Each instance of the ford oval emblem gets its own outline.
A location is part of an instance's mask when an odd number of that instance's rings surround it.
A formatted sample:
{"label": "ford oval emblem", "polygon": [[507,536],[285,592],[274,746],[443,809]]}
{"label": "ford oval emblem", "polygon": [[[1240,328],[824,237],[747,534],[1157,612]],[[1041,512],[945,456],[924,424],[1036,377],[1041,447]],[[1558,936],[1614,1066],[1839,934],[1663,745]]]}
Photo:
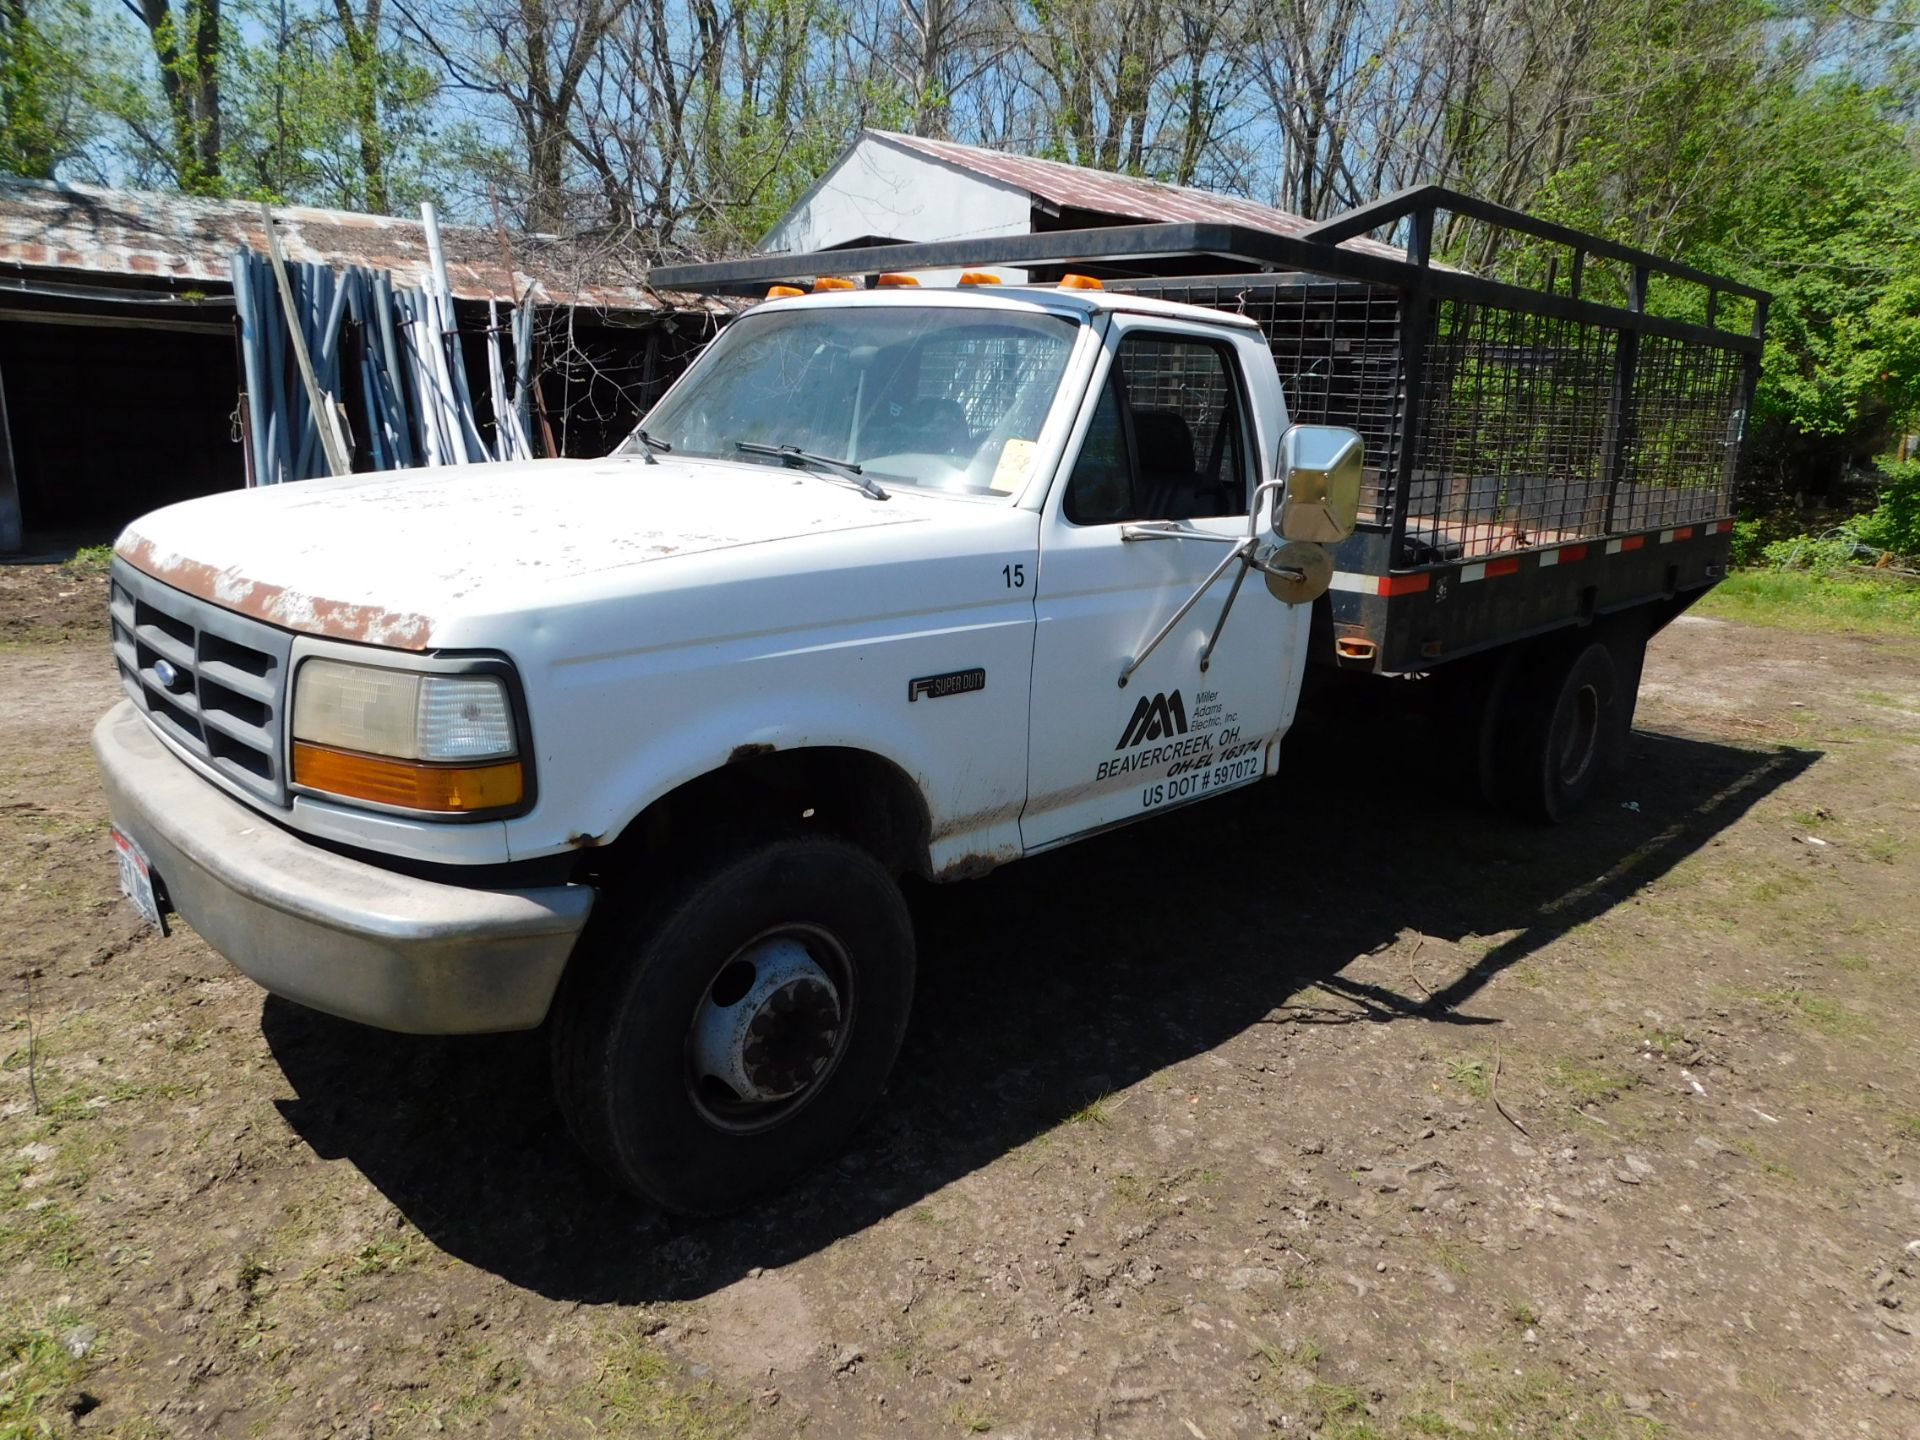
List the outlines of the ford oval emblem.
{"label": "ford oval emblem", "polygon": [[183,677],[175,666],[165,658],[157,658],[152,666],[154,676],[168,692],[176,691]]}

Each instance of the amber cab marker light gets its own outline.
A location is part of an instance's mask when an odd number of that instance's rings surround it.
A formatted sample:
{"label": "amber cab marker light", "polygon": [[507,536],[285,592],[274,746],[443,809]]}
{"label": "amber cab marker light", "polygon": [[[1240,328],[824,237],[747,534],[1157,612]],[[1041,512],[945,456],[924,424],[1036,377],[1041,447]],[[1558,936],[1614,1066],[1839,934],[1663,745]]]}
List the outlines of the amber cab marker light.
{"label": "amber cab marker light", "polygon": [[917,287],[921,282],[914,276],[900,273],[883,273],[878,276],[877,283],[878,288],[911,287]]}
{"label": "amber cab marker light", "polygon": [[801,296],[808,293],[800,287],[783,284],[775,284],[769,288],[766,298],[770,300],[774,299]]}
{"label": "amber cab marker light", "polygon": [[1058,283],[1058,288],[1082,290],[1104,290],[1104,283],[1097,278],[1075,273],[1068,273],[1063,275]]}
{"label": "amber cab marker light", "polygon": [[992,272],[982,271],[965,271],[960,277],[958,282],[961,286],[984,285],[996,285],[1001,283],[1000,276]]}
{"label": "amber cab marker light", "polygon": [[853,281],[839,277],[822,276],[815,279],[813,289],[816,292],[843,290],[853,290],[858,288]]}
{"label": "amber cab marker light", "polygon": [[293,748],[293,783],[336,796],[421,811],[456,814],[495,810],[516,805],[524,798],[524,776],[518,760],[473,766],[433,764],[375,756],[295,740]]}

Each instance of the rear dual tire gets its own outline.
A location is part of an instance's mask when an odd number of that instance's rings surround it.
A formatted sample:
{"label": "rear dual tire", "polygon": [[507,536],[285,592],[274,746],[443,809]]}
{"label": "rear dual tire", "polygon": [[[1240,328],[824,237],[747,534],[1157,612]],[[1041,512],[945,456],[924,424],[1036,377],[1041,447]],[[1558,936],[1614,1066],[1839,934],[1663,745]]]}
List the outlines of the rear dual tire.
{"label": "rear dual tire", "polygon": [[1502,746],[1501,798],[1519,815],[1544,824],[1558,823],[1578,809],[1611,766],[1620,736],[1620,689],[1613,655],[1605,643],[1592,642],[1571,650],[1549,650],[1525,668],[1509,696],[1506,741]]}

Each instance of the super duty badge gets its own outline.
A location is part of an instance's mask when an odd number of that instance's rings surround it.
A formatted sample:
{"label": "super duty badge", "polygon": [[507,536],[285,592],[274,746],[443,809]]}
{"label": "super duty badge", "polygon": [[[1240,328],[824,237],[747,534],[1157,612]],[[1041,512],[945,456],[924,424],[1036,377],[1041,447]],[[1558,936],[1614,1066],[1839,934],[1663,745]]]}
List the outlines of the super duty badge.
{"label": "super duty badge", "polygon": [[984,690],[986,673],[982,667],[911,679],[909,683],[908,701],[915,702],[923,698],[935,699]]}

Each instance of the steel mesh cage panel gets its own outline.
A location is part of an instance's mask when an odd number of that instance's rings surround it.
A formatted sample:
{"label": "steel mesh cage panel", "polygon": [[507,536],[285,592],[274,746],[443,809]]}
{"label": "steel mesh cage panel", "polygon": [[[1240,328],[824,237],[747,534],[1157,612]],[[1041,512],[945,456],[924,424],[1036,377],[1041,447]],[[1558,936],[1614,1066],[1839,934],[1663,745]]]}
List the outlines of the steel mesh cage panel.
{"label": "steel mesh cage panel", "polygon": [[1253,282],[1130,282],[1114,288],[1242,314],[1259,324],[1274,356],[1292,422],[1347,426],[1363,436],[1367,458],[1359,517],[1362,524],[1384,525],[1390,522],[1392,485],[1398,458],[1404,395],[1399,293],[1390,287],[1304,276],[1263,278]]}
{"label": "steel mesh cage panel", "polygon": [[1617,331],[1579,321],[1446,298],[1435,301],[1420,384],[1420,420],[1407,492],[1404,564],[1478,556],[1604,534],[1608,521],[1608,437],[1616,373]]}
{"label": "steel mesh cage panel", "polygon": [[1741,357],[1732,351],[1691,344],[1665,336],[1642,336],[1635,370],[1631,436],[1627,444],[1623,477],[1614,498],[1611,527],[1619,531],[1664,528],[1717,518],[1730,513],[1732,484],[1745,417],[1742,406],[1745,384]]}
{"label": "steel mesh cage panel", "polygon": [[1142,337],[1130,338],[1123,351],[1128,403],[1137,416],[1140,412],[1161,412],[1179,415],[1189,428],[1196,460],[1202,461],[1213,453],[1222,420],[1228,413],[1228,373],[1217,350],[1205,343]]}
{"label": "steel mesh cage panel", "polygon": [[[1425,292],[1307,273],[1199,279],[1131,280],[1115,288],[1242,314],[1260,324],[1276,361],[1292,421],[1352,427],[1368,447],[1359,523],[1376,530],[1405,528],[1387,562],[1393,569],[1472,559],[1635,531],[1683,526],[1728,515],[1751,363],[1737,336],[1677,338],[1623,310],[1618,323],[1556,304],[1498,303],[1467,295],[1442,271]],[[1428,316],[1422,335],[1403,334],[1406,313]]]}

